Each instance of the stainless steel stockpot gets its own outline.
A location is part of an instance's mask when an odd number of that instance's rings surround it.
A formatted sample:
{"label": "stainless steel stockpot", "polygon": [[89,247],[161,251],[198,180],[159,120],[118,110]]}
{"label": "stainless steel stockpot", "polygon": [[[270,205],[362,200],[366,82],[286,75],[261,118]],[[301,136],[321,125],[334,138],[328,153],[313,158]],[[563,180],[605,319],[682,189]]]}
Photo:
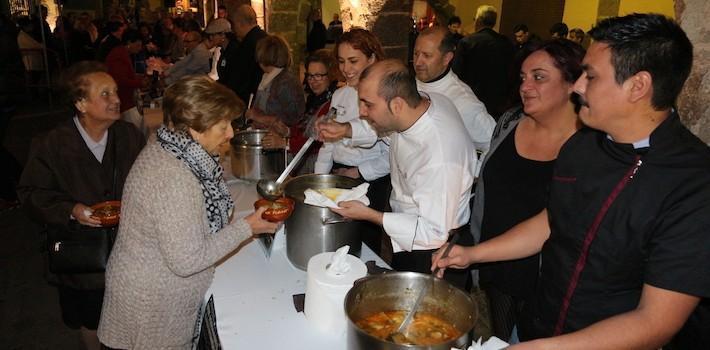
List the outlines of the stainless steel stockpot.
{"label": "stainless steel stockpot", "polygon": [[[436,279],[429,275],[412,272],[388,272],[383,274],[370,276],[357,280],[345,297],[344,305],[346,317],[348,318],[347,335],[348,350],[410,350],[414,349],[449,350],[453,347],[462,348],[470,344],[469,333],[475,324],[478,314],[477,305],[470,295],[442,279]],[[430,285],[420,304],[418,310],[435,316],[452,324],[462,335],[458,338],[441,344],[425,346],[409,345],[401,345],[379,339],[368,334],[357,326],[356,322],[378,312],[402,310],[409,310],[414,303],[419,291],[423,288],[426,283]]]}
{"label": "stainless steel stockpot", "polygon": [[285,168],[287,159],[285,149],[268,149],[263,147],[262,141],[268,130],[247,130],[235,133],[231,141],[232,148],[231,155],[231,165],[234,176],[241,179],[252,181],[257,181],[263,179],[276,179]]}
{"label": "stainless steel stockpot", "polygon": [[361,181],[343,176],[326,174],[309,174],[293,178],[285,184],[285,195],[295,200],[295,208],[292,214],[285,222],[286,244],[288,260],[295,266],[302,270],[306,270],[309,258],[322,252],[332,252],[345,245],[350,245],[349,253],[359,257],[361,250],[361,232],[364,222],[346,220],[328,208],[309,205],[304,203],[306,189],[343,188],[349,189],[359,185]]}

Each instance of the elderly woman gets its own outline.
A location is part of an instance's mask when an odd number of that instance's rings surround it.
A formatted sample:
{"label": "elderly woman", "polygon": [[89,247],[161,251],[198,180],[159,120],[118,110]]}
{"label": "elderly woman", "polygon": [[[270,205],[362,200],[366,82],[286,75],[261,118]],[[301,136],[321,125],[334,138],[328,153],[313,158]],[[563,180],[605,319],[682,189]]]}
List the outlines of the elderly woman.
{"label": "elderly woman", "polygon": [[106,290],[99,332],[101,342],[112,348],[127,349],[190,348],[194,327],[204,295],[212,280],[216,263],[254,235],[274,232],[278,225],[261,219],[262,209],[242,219],[233,217],[234,204],[222,176],[223,170],[219,162],[219,151],[232,137],[231,119],[242,113],[243,104],[231,90],[204,76],[184,78],[167,88],[164,99],[165,124],[157,132],[157,142],[149,144],[140,154],[127,179],[119,233],[106,270]]}
{"label": "elderly woman", "polygon": [[246,113],[246,117],[253,120],[256,127],[272,130],[272,137],[264,141],[266,146],[276,146],[280,138],[288,136],[288,128],[297,124],[301,119],[305,110],[305,100],[302,87],[297,77],[292,74],[288,69],[292,63],[289,46],[284,39],[275,35],[268,35],[257,42],[255,56],[257,62],[264,72],[255,96],[253,106]]}
{"label": "elderly woman", "polygon": [[[25,167],[17,191],[23,205],[41,223],[47,225],[49,230],[57,230],[73,232],[99,226],[101,222],[92,215],[91,205],[109,200],[121,199],[124,182],[133,163],[145,143],[143,136],[133,125],[120,120],[120,103],[117,93],[117,85],[101,63],[84,61],[71,66],[66,72],[62,80],[70,103],[76,113],[73,118],[60,124],[36,143]],[[99,349],[99,343],[96,334],[104,291],[104,273],[78,273],[74,274],[48,274],[50,283],[57,285],[63,321],[70,328],[81,329],[83,339],[88,349]]]}
{"label": "elderly woman", "polygon": [[[471,229],[476,241],[485,241],[493,239],[519,223],[543,210],[546,206],[549,185],[552,180],[554,163],[563,144],[581,127],[574,100],[573,85],[582,72],[581,62],[584,55],[584,48],[573,42],[562,38],[541,44],[523,62],[520,73],[521,84],[519,90],[522,101],[522,107],[513,108],[502,115],[494,132],[490,150],[484,160],[477,186],[471,218]],[[492,318],[493,334],[507,341],[517,321],[523,305],[535,292],[539,266],[539,254],[523,259],[486,264],[480,268],[480,283],[488,297]]]}

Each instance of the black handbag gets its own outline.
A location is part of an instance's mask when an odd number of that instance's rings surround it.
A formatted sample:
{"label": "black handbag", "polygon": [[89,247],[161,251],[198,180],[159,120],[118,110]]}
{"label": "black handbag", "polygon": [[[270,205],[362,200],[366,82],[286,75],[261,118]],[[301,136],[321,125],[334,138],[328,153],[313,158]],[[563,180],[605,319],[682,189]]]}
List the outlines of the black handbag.
{"label": "black handbag", "polygon": [[[49,271],[56,274],[99,273],[105,271],[106,265],[117,234],[117,227],[91,227],[82,225],[73,220],[67,228],[48,228],[47,233]],[[112,193],[116,195],[117,162],[115,140],[112,145],[113,150]]]}
{"label": "black handbag", "polygon": [[58,229],[52,229],[48,230],[48,259],[50,272],[59,274],[72,273],[95,273],[104,272],[116,235],[116,227],[106,228],[96,228],[84,226],[77,224],[70,228],[62,230]]}

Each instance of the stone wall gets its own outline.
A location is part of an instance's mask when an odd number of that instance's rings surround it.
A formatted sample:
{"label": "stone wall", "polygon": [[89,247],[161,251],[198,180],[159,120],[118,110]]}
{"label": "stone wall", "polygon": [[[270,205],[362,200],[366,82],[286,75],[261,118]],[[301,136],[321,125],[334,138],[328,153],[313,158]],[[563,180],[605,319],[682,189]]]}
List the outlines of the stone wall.
{"label": "stone wall", "polygon": [[710,24],[707,20],[710,15],[710,7],[705,0],[675,0],[676,17],[694,45],[694,58],[693,69],[678,100],[678,106],[684,124],[704,141],[710,144]]}
{"label": "stone wall", "polygon": [[292,72],[298,73],[299,66],[303,61],[305,55],[306,39],[308,27],[309,16],[313,8],[320,8],[320,0],[269,0],[267,3],[267,29],[270,34],[277,34],[282,36],[286,39],[290,46],[293,58]]}
{"label": "stone wall", "polygon": [[386,57],[407,60],[408,44],[408,37],[411,26],[411,13],[413,2],[412,0],[340,0],[341,10],[341,17],[346,31],[353,26],[365,28],[372,31],[380,40],[384,48]]}

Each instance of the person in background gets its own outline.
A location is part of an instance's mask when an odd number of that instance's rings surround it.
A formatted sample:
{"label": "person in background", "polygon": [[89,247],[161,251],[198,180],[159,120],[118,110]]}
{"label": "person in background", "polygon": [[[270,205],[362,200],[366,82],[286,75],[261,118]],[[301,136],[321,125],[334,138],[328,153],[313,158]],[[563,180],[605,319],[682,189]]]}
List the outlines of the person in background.
{"label": "person in background", "polygon": [[460,17],[456,16],[452,16],[449,20],[447,26],[453,37],[452,37],[455,44],[456,46],[460,40],[464,38],[461,27],[462,23]]}
{"label": "person in background", "polygon": [[342,21],[340,21],[338,13],[333,13],[333,20],[329,24],[327,30],[327,43],[334,43],[338,41],[340,37],[343,33]]}
{"label": "person in background", "polygon": [[322,20],[322,15],[320,9],[316,9],[311,12],[311,17],[310,30],[307,36],[307,52],[312,53],[317,50],[325,47],[327,36],[327,31],[325,26]]}
{"label": "person in background", "polygon": [[210,59],[212,54],[210,51],[213,46],[212,42],[208,39],[203,40],[202,35],[196,31],[191,31],[185,34],[184,44],[187,52],[187,56],[168,68],[164,72],[166,84],[170,85],[181,78],[188,75],[207,75],[210,71]]}
{"label": "person in background", "polygon": [[[516,47],[516,53],[522,50],[526,51],[526,56],[530,52],[529,48],[533,46],[538,46],[542,40],[535,34],[529,32],[527,25],[523,24],[518,24],[513,28],[513,32],[515,40]],[[515,72],[516,75],[519,72]]]}
{"label": "person in background", "polygon": [[259,40],[268,35],[257,25],[256,14],[251,6],[246,4],[238,7],[233,15],[233,22],[231,27],[240,43],[230,43],[222,52],[218,64],[218,68],[219,82],[233,90],[239,98],[246,102],[250,101],[250,95],[255,94],[262,77],[263,72],[257,63],[255,57],[256,45]]}
{"label": "person in background", "polygon": [[70,59],[73,63],[86,60],[93,60],[96,56],[96,52],[93,45],[96,39],[96,29],[87,13],[81,13],[77,18],[74,24],[74,30],[69,35],[68,48]]}
{"label": "person in background", "polygon": [[185,21],[180,17],[172,19],[171,34],[167,36],[167,40],[162,48],[161,53],[165,59],[169,59],[169,62],[174,63],[182,59],[185,55],[184,37],[186,33],[185,26]]}
{"label": "person in background", "polygon": [[[519,89],[523,107],[515,107],[506,112],[498,122],[488,157],[484,158],[481,173],[478,180],[471,217],[471,232],[476,243],[494,238],[543,209],[546,203],[555,159],[562,146],[581,126],[576,110],[580,107],[573,102],[573,85],[582,73],[581,64],[585,49],[571,41],[558,39],[541,44],[524,60],[520,73],[522,83]],[[522,305],[530,302],[534,296],[540,259],[539,253],[523,259],[485,264],[479,267],[480,283],[488,298],[494,335],[505,340],[509,339],[514,326],[521,320]]]}
{"label": "person in background", "polygon": [[[522,340],[531,341],[508,347],[512,349],[660,349],[682,327],[702,298],[710,298],[710,234],[710,148],[683,125],[674,106],[692,67],[693,46],[683,29],[673,20],[658,14],[633,14],[601,20],[588,32],[593,41],[582,62],[583,73],[573,86],[581,105],[578,115],[585,126],[567,140],[558,153],[545,209],[495,238],[469,248],[454,246],[447,259],[438,252],[433,258],[433,266],[458,268],[472,264],[523,258],[540,252],[542,258],[539,279],[533,301],[525,305],[518,332]],[[691,348],[708,348],[707,342]]]}
{"label": "person in background", "polygon": [[210,45],[213,47],[211,61],[212,64],[211,69],[208,75],[212,79],[216,81],[219,79],[220,63],[222,59],[221,57],[226,48],[233,54],[237,47],[238,43],[232,32],[231,22],[223,18],[218,18],[209,22],[205,29],[205,33]]}
{"label": "person in background", "polygon": [[157,141],[147,145],[137,158],[126,181],[118,236],[106,269],[106,287],[98,335],[104,345],[117,349],[190,349],[200,306],[214,276],[215,264],[255,235],[274,232],[279,224],[262,220],[263,207],[244,218],[235,218],[234,205],[225,181],[219,159],[220,151],[234,135],[230,121],[243,112],[243,104],[231,90],[204,76],[185,78],[166,88],[163,104],[165,123],[157,132]]}
{"label": "person in background", "polygon": [[508,109],[510,89],[509,75],[514,53],[513,46],[508,38],[498,33],[493,29],[497,20],[497,11],[493,6],[483,5],[477,9],[475,20],[475,28],[476,32],[462,39],[459,43],[452,65],[452,69],[462,81],[469,85],[474,93],[484,104],[489,114],[495,119]]}
{"label": "person in background", "polygon": [[141,131],[146,132],[143,117],[136,106],[136,90],[148,87],[148,81],[146,77],[136,74],[134,70],[131,55],[136,54],[142,50],[142,42],[139,33],[135,30],[127,30],[122,37],[123,44],[112,49],[106,58],[106,65],[108,69],[108,73],[113,77],[118,87],[118,94],[121,101],[121,119],[131,123],[137,127]]}
{"label": "person in background", "polygon": [[[72,119],[63,122],[35,142],[17,188],[18,195],[22,204],[36,220],[47,226],[48,230],[66,230],[76,227],[97,227],[101,222],[92,215],[91,205],[110,200],[121,200],[128,171],[145,143],[143,135],[131,124],[120,120],[120,103],[116,84],[103,64],[93,61],[82,61],[68,68],[63,74],[61,82],[69,104],[76,114]],[[84,345],[90,350],[99,350],[100,346],[96,334],[104,292],[104,273],[52,274],[46,271],[50,283],[57,286],[63,322],[70,328],[80,330]]]}
{"label": "person in background", "polygon": [[[315,173],[322,174],[332,173],[366,181],[370,183],[367,195],[373,208],[382,212],[385,208],[389,197],[390,187],[389,145],[381,140],[369,124],[360,120],[359,103],[357,88],[362,71],[374,63],[384,58],[384,53],[380,42],[371,32],[364,29],[356,28],[343,34],[334,49],[336,54],[340,71],[346,80],[346,85],[336,90],[332,96],[331,105],[336,111],[335,120],[325,123],[317,123],[321,141],[325,141],[319,152],[315,166]],[[376,254],[380,254],[382,246],[382,229],[377,225],[370,225],[362,234],[363,240]],[[347,129],[351,134],[364,135],[361,139],[344,139],[342,129]],[[368,129],[360,133],[359,129]]]}
{"label": "person in background", "polygon": [[305,109],[305,100],[302,88],[298,78],[289,71],[292,61],[288,45],[282,37],[274,35],[268,35],[257,43],[256,50],[256,61],[264,72],[251,108],[245,114],[246,118],[253,120],[255,128],[268,129],[272,132],[264,138],[263,143],[266,148],[275,148],[284,143],[285,138],[289,136],[289,129],[297,124],[302,117]]}
{"label": "person in background", "polygon": [[217,18],[222,18],[226,19],[228,18],[228,14],[227,7],[223,5],[219,5],[218,8]]}
{"label": "person in background", "polygon": [[568,37],[568,39],[582,46],[585,39],[585,34],[583,30],[579,28],[574,28],[569,32]]}
{"label": "person in background", "polygon": [[[429,272],[432,254],[448,240],[453,233],[466,234],[470,211],[469,204],[476,165],[475,150],[456,108],[447,97],[436,93],[420,94],[414,77],[402,62],[395,60],[385,60],[373,64],[362,72],[358,86],[360,105],[359,114],[382,135],[391,146],[389,157],[391,171],[392,193],[389,199],[392,212],[385,212],[368,207],[358,201],[347,201],[338,203],[339,209],[331,209],[344,217],[359,220],[365,220],[383,227],[390,239],[393,247],[392,267],[399,271]],[[469,271],[457,270],[443,277],[461,289],[469,290],[471,277]]]}
{"label": "person in background", "polygon": [[[339,74],[336,62],[332,55],[332,50],[322,49],[315,52],[306,58],[305,63],[306,70],[305,79],[307,83],[306,94],[306,111],[301,121],[295,126],[291,128],[290,145],[290,152],[295,154],[302,146],[306,140],[306,131],[308,127],[313,127],[316,120],[320,117],[324,116],[330,109],[332,96],[334,92],[338,87],[338,78]],[[315,163],[321,144],[317,142],[312,148],[303,161],[301,166],[295,170],[296,174],[309,174],[314,172]]]}
{"label": "person in background", "polygon": [[552,39],[566,39],[568,34],[568,26],[564,23],[560,22],[552,25],[549,31]]}
{"label": "person in background", "polygon": [[449,69],[449,65],[453,59],[456,46],[454,37],[449,31],[442,27],[429,27],[421,32],[416,41],[414,55],[414,70],[416,75],[418,90],[427,93],[434,92],[446,96],[455,106],[474,145],[475,150],[483,157],[488,151],[492,133],[495,126],[495,121],[488,113],[485,107],[468,86],[463,82]]}
{"label": "person in background", "polygon": [[108,33],[105,37],[102,38],[98,46],[97,55],[96,59],[101,62],[105,62],[106,58],[114,47],[121,46],[122,42],[122,38],[125,31],[126,31],[127,27],[123,22],[117,21],[109,21],[106,26]]}

